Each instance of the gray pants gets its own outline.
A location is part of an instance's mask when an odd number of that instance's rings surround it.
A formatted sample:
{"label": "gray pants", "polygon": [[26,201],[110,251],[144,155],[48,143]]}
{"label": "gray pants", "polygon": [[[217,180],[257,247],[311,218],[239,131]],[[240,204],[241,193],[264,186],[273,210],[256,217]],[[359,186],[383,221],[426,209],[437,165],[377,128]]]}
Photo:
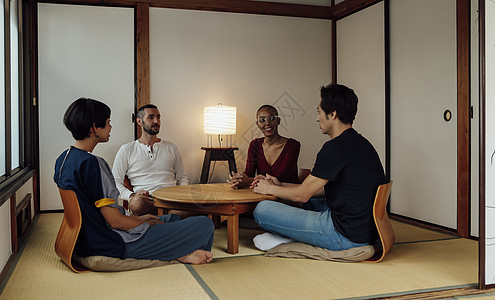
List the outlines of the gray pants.
{"label": "gray pants", "polygon": [[126,244],[125,256],[127,258],[165,260],[171,260],[179,258],[189,254],[199,249],[210,251],[213,243],[214,231],[214,224],[207,216],[196,216],[182,219],[177,215],[165,215],[160,217],[161,221],[166,222],[163,224],[158,224],[151,226],[145,234],[139,240]]}

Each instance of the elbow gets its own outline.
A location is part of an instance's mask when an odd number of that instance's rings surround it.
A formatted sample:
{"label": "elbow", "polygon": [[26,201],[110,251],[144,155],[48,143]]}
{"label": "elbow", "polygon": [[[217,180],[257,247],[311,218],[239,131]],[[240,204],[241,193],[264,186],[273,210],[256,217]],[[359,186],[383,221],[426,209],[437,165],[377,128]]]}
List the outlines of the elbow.
{"label": "elbow", "polygon": [[303,193],[299,193],[301,194],[296,194],[295,197],[294,201],[297,202],[304,203],[308,201],[311,197],[311,194]]}
{"label": "elbow", "polygon": [[113,219],[111,220],[106,220],[107,223],[111,228],[116,229],[120,229],[119,222]]}

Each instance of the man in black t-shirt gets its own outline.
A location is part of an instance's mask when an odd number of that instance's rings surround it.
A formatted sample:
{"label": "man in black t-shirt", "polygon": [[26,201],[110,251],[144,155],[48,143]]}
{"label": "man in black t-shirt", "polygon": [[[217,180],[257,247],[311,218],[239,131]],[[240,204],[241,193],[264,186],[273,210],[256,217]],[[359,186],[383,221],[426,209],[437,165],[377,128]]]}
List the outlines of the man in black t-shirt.
{"label": "man in black t-shirt", "polygon": [[[332,84],[321,88],[321,101],[318,107],[318,121],[323,134],[329,135],[331,140],[325,143],[317,156],[313,170],[302,184],[280,183],[275,177],[268,175],[253,182],[254,192],[274,195],[281,199],[305,203],[302,209],[274,201],[263,201],[258,204],[254,212],[255,221],[268,232],[302,242],[331,250],[343,250],[372,243],[377,237],[372,211],[375,194],[378,186],[386,182],[384,172],[378,154],[369,141],[354,130],[352,126],[357,110],[358,98],[352,89],[342,85]],[[319,194],[325,197],[320,204],[314,196]],[[276,236],[264,236],[269,239]]]}

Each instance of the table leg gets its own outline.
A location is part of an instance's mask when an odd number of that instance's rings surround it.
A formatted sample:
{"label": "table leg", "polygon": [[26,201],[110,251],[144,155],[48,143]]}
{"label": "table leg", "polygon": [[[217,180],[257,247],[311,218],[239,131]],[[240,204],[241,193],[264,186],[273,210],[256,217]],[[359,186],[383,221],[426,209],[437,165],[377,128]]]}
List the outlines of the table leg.
{"label": "table leg", "polygon": [[208,216],[213,222],[216,230],[217,229],[221,228],[221,217],[220,215],[208,214]]}
{"label": "table leg", "polygon": [[236,214],[235,215],[231,215],[227,216],[227,253],[232,254],[236,254],[238,253],[239,245],[239,216],[240,215]]}

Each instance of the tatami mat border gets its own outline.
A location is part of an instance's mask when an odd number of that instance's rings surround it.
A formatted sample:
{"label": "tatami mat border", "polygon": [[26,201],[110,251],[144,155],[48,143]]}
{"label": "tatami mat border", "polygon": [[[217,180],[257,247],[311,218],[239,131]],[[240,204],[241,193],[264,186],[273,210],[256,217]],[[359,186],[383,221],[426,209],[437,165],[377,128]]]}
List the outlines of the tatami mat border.
{"label": "tatami mat border", "polygon": [[192,265],[187,264],[185,265],[187,269],[192,275],[195,279],[200,285],[208,296],[212,299],[215,300],[220,300],[204,281],[194,268],[193,269]]}
{"label": "tatami mat border", "polygon": [[443,238],[427,240],[416,241],[400,242],[394,244],[397,245],[402,244],[400,245],[407,244],[412,244],[428,242],[444,241],[448,240],[452,240],[463,239],[459,237],[450,237],[448,238]]}
{"label": "tatami mat border", "polygon": [[413,290],[402,292],[394,293],[380,294],[372,295],[368,295],[364,297],[339,298],[338,300],[356,300],[373,299],[389,297],[401,296],[422,293],[426,293],[431,292],[442,291],[461,288],[476,287],[477,287],[477,282],[472,284],[460,285],[452,286],[438,287],[440,288],[423,289]]}

